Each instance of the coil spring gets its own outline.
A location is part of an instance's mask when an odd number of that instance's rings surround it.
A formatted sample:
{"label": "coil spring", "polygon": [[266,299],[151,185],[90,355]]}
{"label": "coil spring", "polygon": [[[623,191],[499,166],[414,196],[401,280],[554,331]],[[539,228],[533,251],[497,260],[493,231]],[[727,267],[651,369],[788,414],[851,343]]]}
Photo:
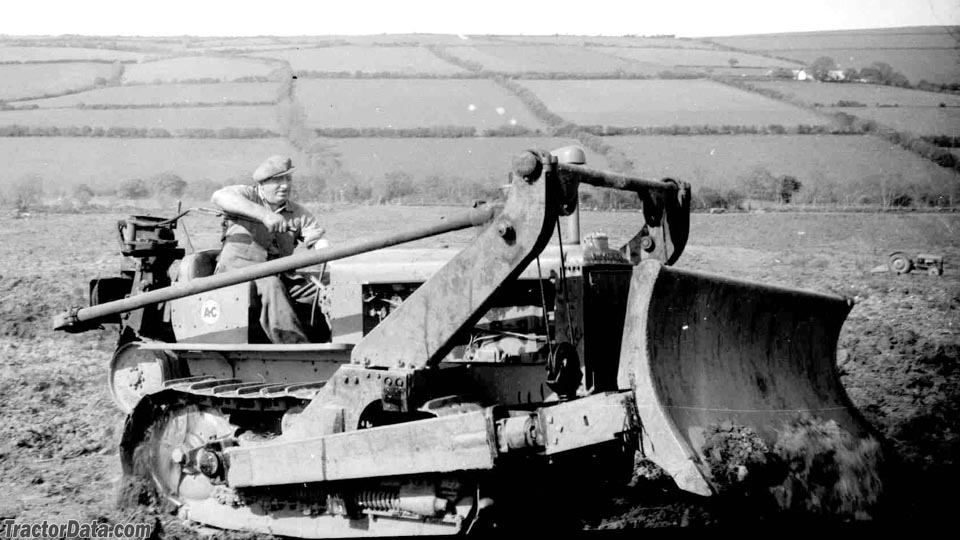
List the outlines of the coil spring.
{"label": "coil spring", "polygon": [[399,509],[399,489],[395,490],[382,490],[370,490],[362,491],[356,494],[356,499],[358,506],[374,510],[385,511],[395,510]]}

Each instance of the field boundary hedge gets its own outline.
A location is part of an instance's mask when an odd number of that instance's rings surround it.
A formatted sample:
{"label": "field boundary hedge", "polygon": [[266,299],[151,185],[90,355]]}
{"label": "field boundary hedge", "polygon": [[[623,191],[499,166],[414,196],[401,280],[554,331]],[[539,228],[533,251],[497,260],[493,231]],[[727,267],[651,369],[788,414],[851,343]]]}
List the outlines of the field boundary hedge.
{"label": "field boundary hedge", "polygon": [[472,79],[491,79],[497,77],[507,77],[528,80],[684,80],[707,78],[706,72],[690,72],[661,70],[656,75],[618,70],[603,72],[590,72],[584,73],[545,71],[498,71],[481,69],[473,71],[446,73],[428,72],[380,71],[334,71],[296,70],[293,75],[305,79]]}
{"label": "field boundary hedge", "polygon": [[278,104],[276,99],[271,101],[236,101],[214,102],[193,102],[189,103],[181,102],[159,103],[126,104],[96,103],[90,104],[81,102],[76,104],[51,107],[41,107],[36,104],[13,106],[0,103],[0,110],[15,111],[47,110],[62,109],[95,110],[123,110],[136,109],[195,108],[228,107],[271,106]]}
{"label": "field boundary hedge", "polygon": [[930,137],[921,137],[909,132],[899,131],[870,119],[866,119],[844,112],[825,113],[822,109],[806,103],[798,99],[794,99],[776,90],[756,87],[748,82],[718,77],[713,80],[741,90],[754,93],[799,107],[818,114],[831,116],[844,128],[866,134],[873,134],[901,147],[940,166],[960,172],[960,159],[949,151],[930,142]]}
{"label": "field boundary hedge", "polygon": [[139,60],[131,59],[122,60],[117,58],[112,60],[106,59],[55,59],[53,60],[4,60],[0,61],[0,66],[5,65],[20,65],[43,64],[79,63],[92,63],[112,65],[116,63],[123,64],[137,64]]}
{"label": "field boundary hedge", "polygon": [[101,126],[93,127],[88,125],[59,127],[53,126],[27,126],[16,124],[0,125],[0,137],[44,137],[139,138],[188,138],[211,139],[239,139],[276,138],[281,135],[273,131],[262,128],[248,128],[228,127],[215,129],[205,128],[185,128],[170,130],[163,128],[123,127],[117,126],[105,128]]}

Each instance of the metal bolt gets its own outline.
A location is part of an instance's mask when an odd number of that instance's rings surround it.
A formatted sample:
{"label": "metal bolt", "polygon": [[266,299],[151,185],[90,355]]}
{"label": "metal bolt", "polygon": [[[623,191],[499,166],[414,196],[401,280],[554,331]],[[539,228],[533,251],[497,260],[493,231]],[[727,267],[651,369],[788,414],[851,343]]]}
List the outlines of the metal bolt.
{"label": "metal bolt", "polygon": [[220,463],[219,456],[214,452],[206,449],[202,449],[197,456],[197,463],[198,461],[200,471],[206,476],[211,477],[217,474],[220,469]]}
{"label": "metal bolt", "polygon": [[513,227],[509,224],[502,221],[498,226],[497,231],[500,237],[509,242],[515,237],[515,231]]}
{"label": "metal bolt", "polygon": [[354,384],[355,384],[359,385],[360,381],[359,377],[355,377],[354,380]]}
{"label": "metal bolt", "polygon": [[385,385],[390,386],[392,383],[392,379],[390,378],[385,378],[384,381]]}
{"label": "metal bolt", "polygon": [[396,382],[396,386],[401,387],[403,387],[404,383],[403,379],[399,378],[397,378]]}
{"label": "metal bolt", "polygon": [[648,236],[644,236],[641,240],[640,244],[642,249],[649,252],[654,249],[654,242],[652,238]]}

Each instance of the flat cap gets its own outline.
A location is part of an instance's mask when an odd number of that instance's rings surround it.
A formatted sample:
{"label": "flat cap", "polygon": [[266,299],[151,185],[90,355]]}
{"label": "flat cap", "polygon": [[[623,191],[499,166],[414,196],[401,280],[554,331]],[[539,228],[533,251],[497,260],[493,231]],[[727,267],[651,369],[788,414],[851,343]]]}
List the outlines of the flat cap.
{"label": "flat cap", "polygon": [[291,158],[279,155],[275,155],[268,158],[261,164],[257,168],[252,175],[252,179],[257,182],[262,182],[271,178],[285,174],[294,170]]}

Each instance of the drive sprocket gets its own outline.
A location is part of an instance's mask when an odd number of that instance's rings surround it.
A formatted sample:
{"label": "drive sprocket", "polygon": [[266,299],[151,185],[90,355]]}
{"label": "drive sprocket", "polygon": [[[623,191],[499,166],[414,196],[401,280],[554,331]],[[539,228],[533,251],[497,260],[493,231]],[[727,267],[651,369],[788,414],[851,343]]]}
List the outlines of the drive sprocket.
{"label": "drive sprocket", "polygon": [[121,446],[124,474],[147,481],[159,496],[179,505],[192,500],[201,500],[209,498],[215,486],[212,480],[191,464],[194,460],[188,458],[209,442],[234,435],[238,429],[221,410],[206,405],[181,401],[151,400],[140,404],[128,420]]}

